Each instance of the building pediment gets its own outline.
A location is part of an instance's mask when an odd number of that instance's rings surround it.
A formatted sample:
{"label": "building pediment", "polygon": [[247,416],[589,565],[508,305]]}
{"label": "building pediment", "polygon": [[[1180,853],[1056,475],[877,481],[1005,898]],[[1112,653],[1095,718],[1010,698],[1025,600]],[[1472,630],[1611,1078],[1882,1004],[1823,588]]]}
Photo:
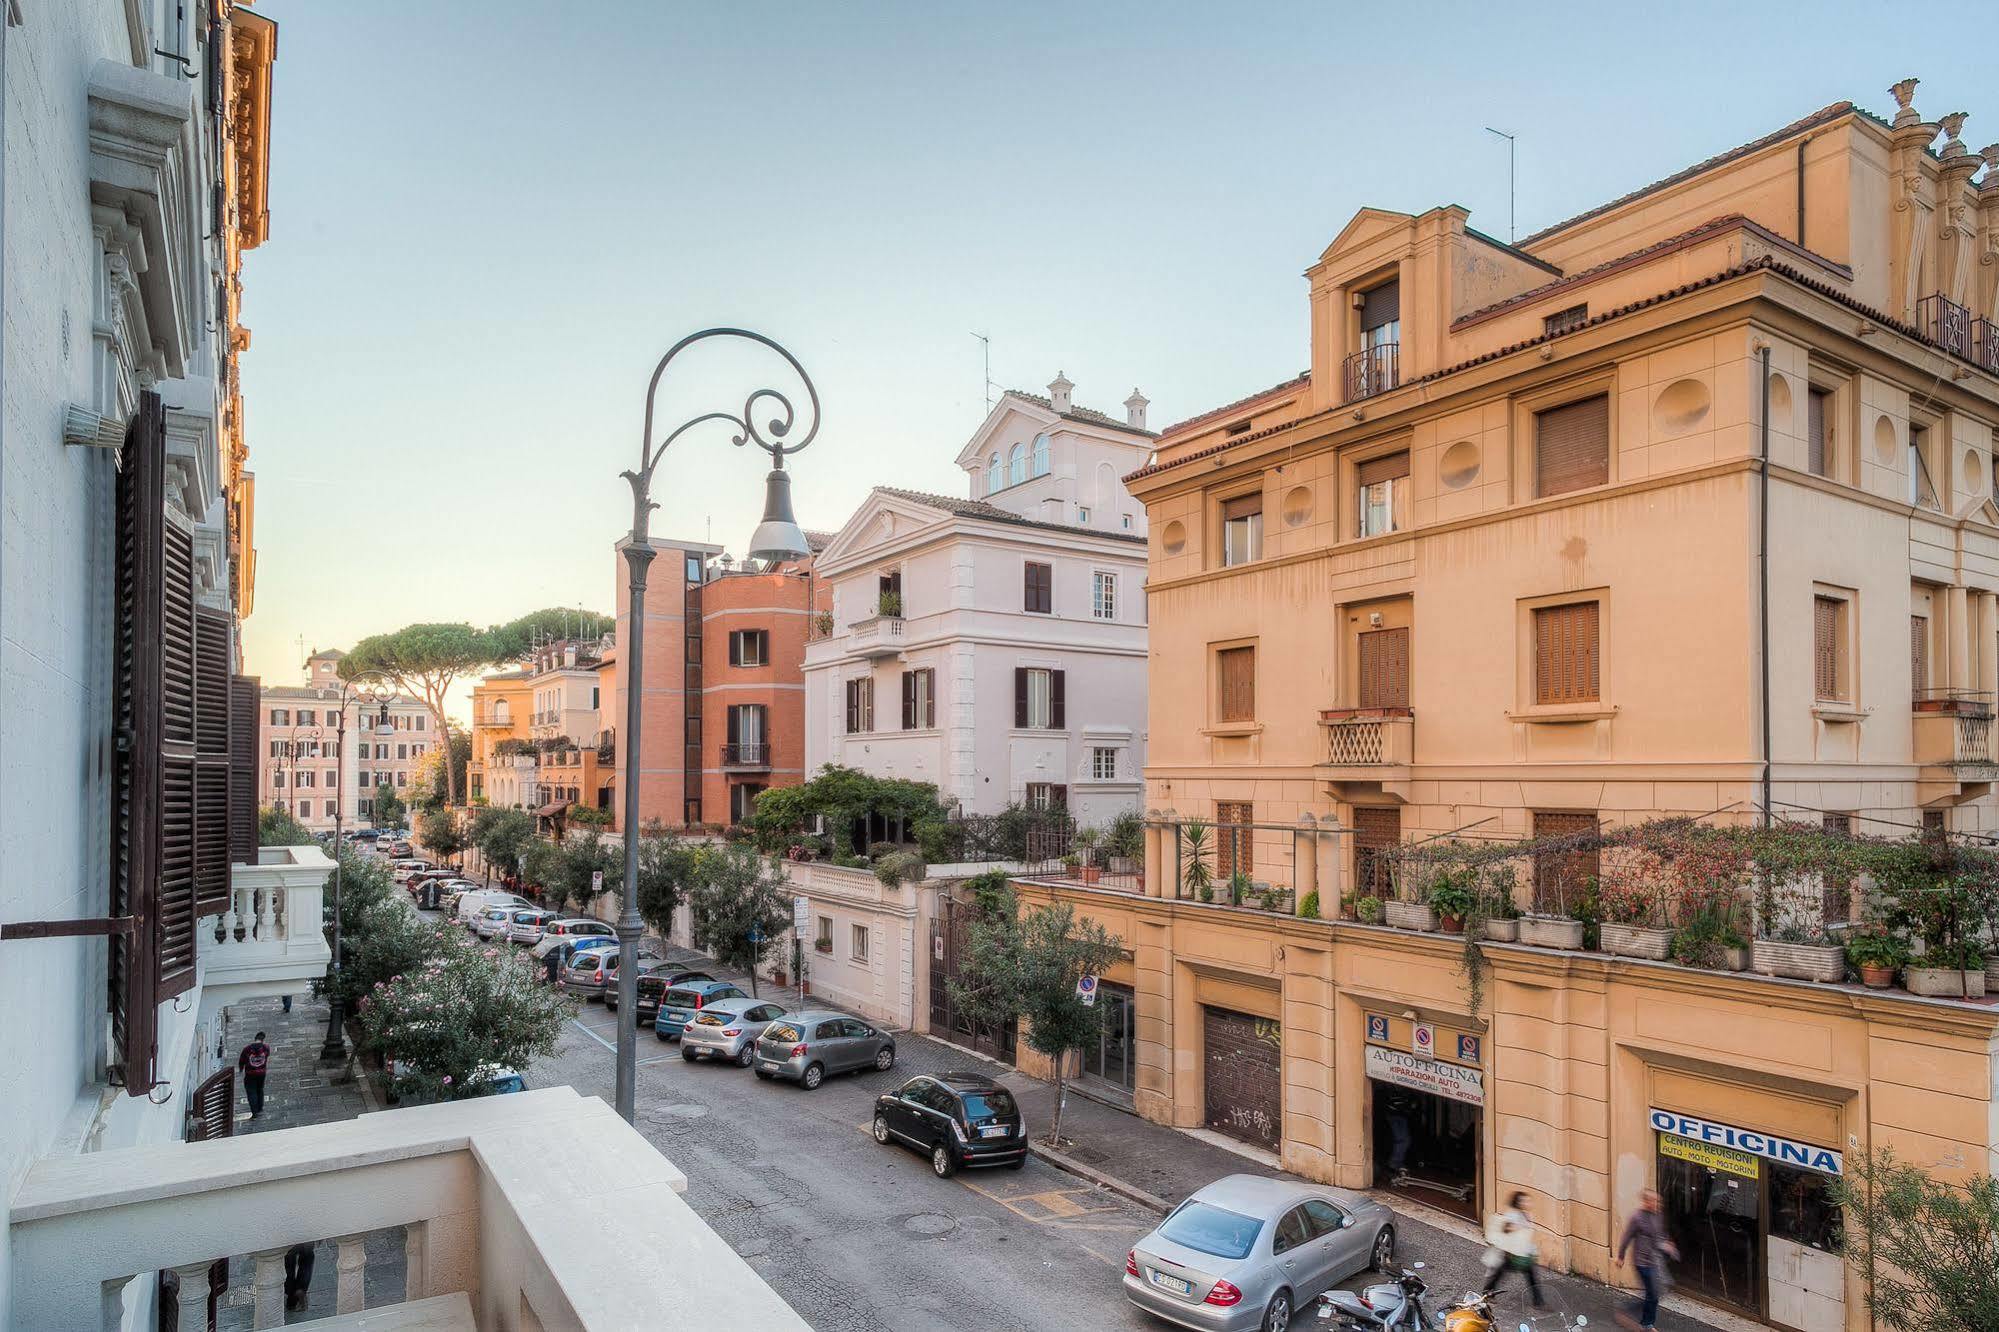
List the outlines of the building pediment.
{"label": "building pediment", "polygon": [[930,507],[898,495],[888,495],[877,489],[845,523],[816,561],[816,568],[823,573],[835,571],[842,565],[860,562],[871,552],[902,541],[918,532],[934,529],[952,522],[952,515],[946,510]]}
{"label": "building pediment", "polygon": [[1360,209],[1321,254],[1317,265],[1330,264],[1337,256],[1406,230],[1414,225],[1415,217],[1410,214],[1368,207]]}
{"label": "building pediment", "polygon": [[956,462],[960,468],[983,464],[981,460],[996,449],[1004,457],[1007,448],[1013,443],[1031,440],[1033,436],[1060,424],[1059,418],[1051,411],[1006,393],[993,408],[957,457]]}

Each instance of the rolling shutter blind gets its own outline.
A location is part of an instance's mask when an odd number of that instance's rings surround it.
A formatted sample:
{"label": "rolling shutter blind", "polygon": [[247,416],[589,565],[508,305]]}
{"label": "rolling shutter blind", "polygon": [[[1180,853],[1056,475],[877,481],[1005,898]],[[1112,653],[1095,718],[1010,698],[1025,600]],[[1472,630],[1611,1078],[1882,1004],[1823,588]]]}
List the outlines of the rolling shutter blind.
{"label": "rolling shutter blind", "polygon": [[1564,704],[1597,701],[1600,697],[1599,603],[1591,601],[1538,609],[1534,613],[1536,702],[1540,704]]}
{"label": "rolling shutter blind", "polygon": [[203,607],[196,612],[195,631],[197,673],[194,682],[196,701],[196,825],[195,910],[197,918],[218,913],[227,907],[229,891],[231,783],[231,618],[228,613]]}
{"label": "rolling shutter blind", "polygon": [[1224,649],[1217,654],[1219,689],[1219,720],[1226,722],[1255,720],[1255,649],[1250,647]]}
{"label": "rolling shutter blind", "polygon": [[1812,389],[1808,396],[1808,469],[1813,475],[1828,476],[1828,461],[1826,443],[1826,410],[1830,395],[1826,390]]}
{"label": "rolling shutter blind", "polygon": [[1408,628],[1368,631],[1359,636],[1359,706],[1365,708],[1407,708],[1409,704]]}
{"label": "rolling shutter blind", "polygon": [[1839,619],[1841,603],[1837,598],[1819,596],[1814,598],[1814,669],[1815,697],[1821,700],[1835,700],[1839,698]]}
{"label": "rolling shutter blind", "polygon": [[260,680],[255,677],[233,675],[230,679],[231,730],[230,734],[229,859],[232,864],[256,864],[258,860],[258,807],[257,788],[259,768],[258,749]]}
{"label": "rolling shutter blind", "polygon": [[1608,395],[1601,395],[1536,414],[1536,461],[1537,495],[1547,496],[1603,484],[1608,481]]}
{"label": "rolling shutter blind", "polygon": [[1919,701],[1929,692],[1929,618],[1922,615],[1912,615],[1910,623],[1910,649],[1912,696]]}
{"label": "rolling shutter blind", "polygon": [[1399,321],[1399,281],[1390,281],[1367,291],[1362,296],[1361,326],[1363,330],[1371,330]]}
{"label": "rolling shutter blind", "polygon": [[1263,513],[1262,495],[1259,493],[1238,497],[1225,501],[1222,506],[1222,517],[1225,522]]}
{"label": "rolling shutter blind", "polygon": [[108,1006],[118,1070],[129,1096],[144,1096],[153,1085],[156,1047],[157,900],[161,847],[162,544],[164,524],[164,410],[158,395],[143,392],[125,441],[117,483],[115,547],[116,579],[110,913],[135,919],[131,934],[110,936]]}
{"label": "rolling shutter blind", "polygon": [[1368,460],[1360,464],[1357,470],[1357,483],[1363,487],[1385,481],[1405,479],[1409,476],[1410,469],[1409,454],[1405,451],[1383,457]]}

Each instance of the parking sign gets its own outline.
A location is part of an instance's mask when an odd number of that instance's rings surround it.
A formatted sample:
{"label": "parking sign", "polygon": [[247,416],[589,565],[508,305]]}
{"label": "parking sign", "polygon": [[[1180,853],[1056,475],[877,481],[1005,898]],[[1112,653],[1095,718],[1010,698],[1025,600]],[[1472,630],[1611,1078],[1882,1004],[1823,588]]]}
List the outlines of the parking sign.
{"label": "parking sign", "polygon": [[808,927],[810,915],[810,903],[808,897],[801,895],[794,897],[793,901],[795,929],[802,932]]}
{"label": "parking sign", "polygon": [[1098,981],[1096,976],[1087,974],[1080,977],[1077,983],[1077,992],[1080,1002],[1086,1006],[1093,1006],[1096,998]]}
{"label": "parking sign", "polygon": [[1416,1055],[1426,1058],[1433,1058],[1436,1052],[1435,1037],[1435,1029],[1431,1023],[1413,1023],[1412,1050]]}

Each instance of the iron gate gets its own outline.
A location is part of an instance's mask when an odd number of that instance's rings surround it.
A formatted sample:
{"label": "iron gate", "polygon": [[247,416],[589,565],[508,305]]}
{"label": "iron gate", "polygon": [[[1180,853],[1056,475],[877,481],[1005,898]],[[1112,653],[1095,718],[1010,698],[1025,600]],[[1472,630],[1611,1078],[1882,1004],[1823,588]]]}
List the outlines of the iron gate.
{"label": "iron gate", "polygon": [[940,892],[931,928],[932,963],[930,976],[929,1027],[931,1034],[1009,1063],[1015,1058],[1016,1030],[1011,1024],[998,1029],[972,1020],[952,1003],[948,982],[959,973],[960,960],[970,949],[970,927],[977,911],[974,902],[958,900],[953,889]]}

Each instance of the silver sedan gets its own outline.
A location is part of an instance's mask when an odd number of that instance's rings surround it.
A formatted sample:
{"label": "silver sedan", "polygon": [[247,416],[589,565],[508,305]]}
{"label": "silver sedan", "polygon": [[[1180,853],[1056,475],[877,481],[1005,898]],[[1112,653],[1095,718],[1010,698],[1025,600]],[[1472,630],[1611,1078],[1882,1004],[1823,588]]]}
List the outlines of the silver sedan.
{"label": "silver sedan", "polygon": [[1299,1309],[1342,1280],[1369,1267],[1386,1267],[1394,1258],[1393,1212],[1381,1204],[1346,1192],[1274,1178],[1239,1174],[1214,1181],[1188,1198],[1129,1252],[1123,1286],[1130,1303],[1179,1326],[1213,1332],[1285,1332]]}
{"label": "silver sedan", "polygon": [[691,1062],[701,1056],[734,1062],[745,1068],[754,1062],[755,1041],[772,1021],[784,1015],[785,1010],[777,1004],[750,997],[736,997],[713,1001],[694,1014],[681,1031],[681,1052],[684,1059]]}

